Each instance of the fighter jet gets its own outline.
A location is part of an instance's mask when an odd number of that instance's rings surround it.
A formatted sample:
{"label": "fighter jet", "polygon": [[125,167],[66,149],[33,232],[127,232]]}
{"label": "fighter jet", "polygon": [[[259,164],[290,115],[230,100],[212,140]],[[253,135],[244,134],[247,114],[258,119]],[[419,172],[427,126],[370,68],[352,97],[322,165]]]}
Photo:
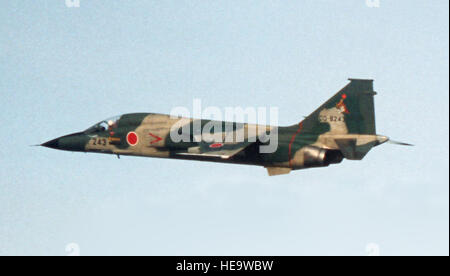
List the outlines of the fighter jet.
{"label": "fighter jet", "polygon": [[[84,131],[60,137],[40,145],[49,148],[69,151],[103,153],[107,154],[152,157],[229,163],[261,166],[266,168],[270,176],[290,173],[293,170],[322,167],[340,163],[345,159],[352,160],[362,160],[371,149],[389,141],[396,144],[405,145],[409,144],[392,141],[386,136],[376,134],[374,104],[373,80],[359,79],[349,79],[349,83],[316,110],[297,124],[284,127],[246,124],[186,118],[152,113],[136,113],[123,115],[102,121]],[[219,135],[210,131],[213,127],[206,131],[215,139],[204,139],[203,131],[207,125],[221,126]],[[271,150],[263,149],[274,144]],[[276,135],[267,135],[267,133],[276,133]]]}

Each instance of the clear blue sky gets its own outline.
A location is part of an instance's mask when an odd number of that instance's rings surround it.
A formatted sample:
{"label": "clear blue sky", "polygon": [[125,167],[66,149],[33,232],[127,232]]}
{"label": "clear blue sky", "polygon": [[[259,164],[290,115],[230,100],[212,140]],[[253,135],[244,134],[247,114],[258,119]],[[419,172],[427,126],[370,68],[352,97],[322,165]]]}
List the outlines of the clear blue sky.
{"label": "clear blue sky", "polygon": [[[46,1],[0,1],[0,118],[3,125],[0,138],[0,254],[65,255],[66,243],[79,243],[82,255],[113,254],[177,255],[310,255],[365,255],[367,243],[378,243],[383,255],[449,255],[449,2],[444,0],[381,0],[380,8],[367,8],[365,0],[331,1],[101,1],[81,0],[80,8],[66,8],[64,0]],[[107,117],[137,111],[167,113],[175,106],[191,106],[193,98],[200,98],[206,106],[279,106],[281,125],[295,124],[346,84],[348,77],[375,78],[377,126],[378,132],[396,139],[417,144],[413,149],[388,145],[374,149],[362,162],[346,161],[338,166],[294,172],[289,175],[269,178],[264,168],[130,157],[64,152],[29,146],[66,134],[82,130]]]}

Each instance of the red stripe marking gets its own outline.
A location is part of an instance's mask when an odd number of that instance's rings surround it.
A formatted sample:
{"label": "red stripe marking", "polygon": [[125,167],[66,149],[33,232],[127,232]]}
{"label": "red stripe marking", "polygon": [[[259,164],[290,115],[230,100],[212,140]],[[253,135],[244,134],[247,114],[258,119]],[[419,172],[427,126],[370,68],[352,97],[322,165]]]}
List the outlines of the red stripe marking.
{"label": "red stripe marking", "polygon": [[156,139],[152,141],[151,140],[150,144],[153,144],[158,142],[162,140],[162,138],[151,133],[148,134],[152,137]]}
{"label": "red stripe marking", "polygon": [[289,145],[289,149],[288,153],[289,157],[289,167],[293,168],[292,167],[292,145],[295,140],[296,136],[302,131],[303,125],[303,121],[299,123],[299,127],[297,131],[293,135],[290,141]]}
{"label": "red stripe marking", "polygon": [[217,143],[209,145],[210,148],[220,148],[224,145],[221,143]]}

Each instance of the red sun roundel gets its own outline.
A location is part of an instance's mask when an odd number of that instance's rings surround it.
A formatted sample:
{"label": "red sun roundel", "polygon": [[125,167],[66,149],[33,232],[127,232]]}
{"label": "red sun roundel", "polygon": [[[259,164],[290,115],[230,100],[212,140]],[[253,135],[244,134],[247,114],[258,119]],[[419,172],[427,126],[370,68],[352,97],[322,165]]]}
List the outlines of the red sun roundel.
{"label": "red sun roundel", "polygon": [[129,145],[134,146],[138,144],[138,135],[134,132],[129,132],[127,135],[126,139]]}

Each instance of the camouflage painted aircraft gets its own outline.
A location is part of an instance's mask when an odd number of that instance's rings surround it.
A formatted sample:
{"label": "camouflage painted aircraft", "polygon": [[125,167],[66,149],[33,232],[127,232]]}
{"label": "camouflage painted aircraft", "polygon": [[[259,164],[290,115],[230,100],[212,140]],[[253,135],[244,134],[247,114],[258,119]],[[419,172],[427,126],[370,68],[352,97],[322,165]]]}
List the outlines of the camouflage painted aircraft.
{"label": "camouflage painted aircraft", "polygon": [[[191,119],[151,113],[139,113],[127,114],[103,121],[82,132],[72,134],[49,141],[40,146],[69,151],[104,153],[108,154],[140,156],[229,163],[264,166],[270,175],[288,174],[293,170],[327,166],[340,163],[345,159],[354,160],[362,160],[371,149],[390,140],[388,137],[376,134],[375,121],[373,80],[350,79],[350,83],[327,101],[315,111],[298,124],[286,127],[266,126]],[[222,137],[231,135],[235,139],[218,141],[206,141],[196,138],[194,129],[196,124],[203,127],[211,122],[222,124]],[[260,150],[262,146],[267,145],[271,141],[262,141],[260,134],[269,132],[277,128],[277,146],[273,152],[265,153]],[[236,139],[238,132],[244,130],[244,139],[240,140]],[[188,136],[181,139],[172,139],[181,135]],[[409,144],[391,141],[396,144],[405,145]]]}

